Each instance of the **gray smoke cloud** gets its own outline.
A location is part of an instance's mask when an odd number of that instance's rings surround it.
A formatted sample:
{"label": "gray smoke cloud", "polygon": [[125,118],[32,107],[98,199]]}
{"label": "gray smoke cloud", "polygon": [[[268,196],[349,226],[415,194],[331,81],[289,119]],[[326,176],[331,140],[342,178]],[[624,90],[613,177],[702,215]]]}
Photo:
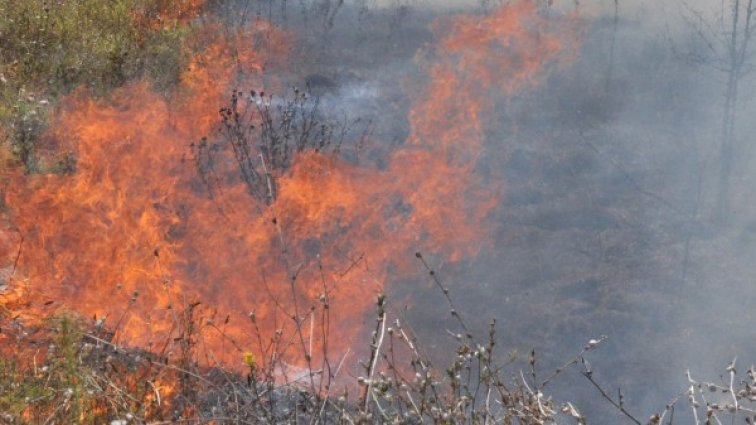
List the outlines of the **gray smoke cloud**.
{"label": "gray smoke cloud", "polygon": [[[460,309],[480,335],[492,317],[498,318],[500,347],[523,355],[535,347],[543,373],[548,374],[592,338],[605,334],[610,340],[590,358],[596,379],[613,391],[622,386],[627,408],[642,418],[660,409],[687,384],[684,373],[687,368],[700,377],[715,381],[735,355],[744,369],[754,358],[756,343],[753,336],[756,264],[756,172],[753,162],[753,135],[756,129],[753,79],[745,78],[741,84],[736,137],[738,154],[732,172],[732,209],[721,223],[714,219],[724,96],[724,75],[706,63],[691,61],[692,54],[706,50],[691,15],[720,29],[717,19],[728,2],[688,1],[619,0],[615,25],[615,1],[581,0],[578,11],[584,30],[580,51],[570,69],[555,71],[538,89],[500,102],[486,136],[486,151],[478,167],[488,180],[506,182],[508,195],[493,217],[495,246],[482,252],[473,262],[437,265]],[[427,26],[435,17],[463,10],[482,14],[493,2],[457,0],[439,1],[357,0],[345,3],[329,27],[323,25],[318,2],[306,3],[306,14],[291,2],[287,13],[260,6],[258,13],[301,32],[301,58],[289,75],[292,85],[301,84],[311,75],[322,75],[334,83],[321,97],[330,111],[344,111],[373,120],[379,143],[396,144],[407,138],[406,112],[421,80],[414,60],[417,50],[433,40]],[[398,282],[390,291],[397,312],[411,323],[429,352],[444,352],[454,345],[443,329],[455,326],[438,318],[443,296],[425,282],[420,267],[415,281]],[[596,423],[617,423],[619,417],[576,371],[568,371],[554,388],[558,396],[576,400]],[[575,2],[563,1],[554,5],[561,12],[574,10]],[[684,421],[689,411],[675,413]]]}

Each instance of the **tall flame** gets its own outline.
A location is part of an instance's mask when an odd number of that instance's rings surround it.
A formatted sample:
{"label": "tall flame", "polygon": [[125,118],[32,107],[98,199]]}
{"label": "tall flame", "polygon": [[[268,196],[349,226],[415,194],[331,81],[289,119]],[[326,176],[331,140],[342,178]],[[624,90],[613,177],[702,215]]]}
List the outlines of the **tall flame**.
{"label": "tall flame", "polygon": [[[473,255],[487,240],[486,218],[501,201],[501,185],[485,184],[475,169],[484,148],[484,126],[497,99],[511,96],[540,79],[547,64],[565,59],[560,35],[552,32],[531,1],[518,1],[486,16],[463,15],[434,25],[439,47],[417,59],[430,78],[410,113],[410,134],[405,144],[390,153],[388,166],[356,165],[322,153],[308,151],[297,155],[290,170],[278,177],[277,198],[269,207],[253,200],[239,179],[229,179],[211,198],[188,159],[188,143],[214,131],[219,103],[243,74],[243,85],[261,87],[264,69],[287,55],[288,35],[264,23],[235,37],[221,37],[195,57],[176,94],[167,99],[152,92],[146,81],[118,89],[109,100],[94,100],[82,92],[72,94],[61,106],[49,136],[76,153],[77,167],[72,175],[16,176],[6,195],[12,218],[23,240],[17,264],[18,274],[5,294],[6,305],[28,320],[63,310],[74,310],[86,316],[105,317],[116,329],[119,342],[150,348],[177,330],[178,308],[201,301],[207,318],[201,342],[210,358],[231,366],[241,365],[240,351],[265,352],[269,340],[292,338],[282,353],[289,362],[302,364],[304,353],[317,360],[326,350],[338,357],[359,340],[364,316],[388,281],[408,271],[415,251],[424,251],[454,262]],[[10,259],[16,251],[19,237],[9,236],[1,242]],[[263,30],[269,49],[253,50],[251,40]],[[257,328],[246,317],[253,308]],[[300,338],[289,337],[300,327]]]}

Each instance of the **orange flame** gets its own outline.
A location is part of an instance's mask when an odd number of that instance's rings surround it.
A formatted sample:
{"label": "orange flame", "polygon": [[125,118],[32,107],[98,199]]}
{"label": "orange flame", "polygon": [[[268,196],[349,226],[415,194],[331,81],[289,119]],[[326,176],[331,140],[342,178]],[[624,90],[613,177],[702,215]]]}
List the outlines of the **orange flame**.
{"label": "orange flame", "polygon": [[[76,153],[78,164],[73,176],[18,176],[6,196],[25,244],[17,267],[26,279],[14,279],[13,290],[26,293],[26,305],[20,311],[27,319],[69,308],[88,316],[108,317],[108,324],[117,327],[119,341],[148,348],[177,331],[177,308],[202,301],[207,318],[200,342],[211,360],[242,368],[243,352],[252,351],[263,360],[268,342],[282,335],[292,341],[280,350],[288,362],[302,364],[305,352],[316,362],[326,350],[338,358],[359,339],[362,321],[388,280],[409,270],[414,251],[424,251],[454,262],[475,254],[487,240],[486,218],[501,200],[500,184],[488,190],[474,170],[484,148],[484,122],[497,98],[510,96],[541,79],[546,64],[564,59],[560,36],[551,32],[530,1],[519,1],[485,17],[462,15],[434,28],[440,39],[436,52],[425,52],[429,83],[410,112],[411,133],[405,145],[392,152],[387,168],[352,164],[313,151],[300,154],[289,171],[278,177],[278,196],[271,206],[259,205],[248,195],[242,182],[230,181],[210,200],[192,165],[185,162],[188,143],[212,132],[217,122],[217,105],[242,74],[244,84],[260,86],[263,69],[286,55],[287,35],[265,24],[232,39],[222,38],[198,55],[182,79],[180,92],[167,100],[151,92],[147,83],[137,83],[117,90],[109,101],[94,100],[79,92],[69,97],[61,107],[51,134]],[[249,48],[254,31],[264,31],[272,49],[263,53]],[[255,328],[246,317],[252,308],[262,336],[258,345]],[[295,326],[301,329],[300,338],[292,337]],[[11,251],[12,237],[2,244]]]}
{"label": "orange flame", "polygon": [[137,12],[134,16],[135,21],[139,26],[158,30],[172,27],[178,25],[184,25],[193,19],[199,16],[202,9],[205,4],[205,0],[157,0]]}

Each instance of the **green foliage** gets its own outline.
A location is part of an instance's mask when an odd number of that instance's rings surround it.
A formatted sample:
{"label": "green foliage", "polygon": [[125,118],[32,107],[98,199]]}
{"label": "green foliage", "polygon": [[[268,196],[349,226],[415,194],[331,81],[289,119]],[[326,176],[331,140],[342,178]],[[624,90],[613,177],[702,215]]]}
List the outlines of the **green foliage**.
{"label": "green foliage", "polygon": [[187,59],[184,44],[189,28],[176,22],[169,24],[156,18],[162,12],[150,6],[149,0],[67,0],[63,1],[41,0],[0,0],[0,122],[0,126],[5,128],[13,146],[14,157],[30,171],[39,171],[34,152],[38,136],[46,120],[45,114],[38,111],[40,100],[45,105],[75,88],[84,85],[97,94],[101,94],[130,80],[146,76],[152,79],[158,89],[167,90],[176,82]]}
{"label": "green foliage", "polygon": [[[0,0],[0,38],[4,40],[0,56],[3,64],[1,69],[7,78],[30,89],[43,87],[53,95],[65,92],[83,83],[95,89],[106,89],[121,84],[129,79],[142,75],[146,65],[168,65],[174,69],[181,60],[180,53],[184,31],[175,27],[151,28],[148,19],[139,19],[146,4],[146,0],[68,0],[64,1],[34,0],[20,2],[13,0]],[[149,70],[153,72],[164,71],[163,67],[156,67]],[[158,62],[154,56],[158,54],[165,55]]]}
{"label": "green foliage", "polygon": [[[48,348],[47,360],[36,365],[37,357],[34,358],[31,365],[21,365],[16,358],[6,359],[0,357],[0,411],[6,417],[2,418],[11,421],[20,418],[33,421],[37,415],[43,412],[66,423],[78,423],[81,418],[88,416],[87,407],[92,405],[83,388],[83,378],[86,374],[79,359],[79,350],[83,334],[76,320],[68,316],[62,316],[51,320],[51,326],[57,331],[57,336]],[[28,410],[31,405],[35,406],[32,412]],[[57,410],[56,406],[67,406]]]}
{"label": "green foliage", "polygon": [[[39,104],[32,95],[27,95],[23,89],[14,97],[10,97],[10,104],[4,122],[8,123],[10,131],[8,135],[11,142],[11,151],[13,158],[29,172],[36,172],[40,170],[40,164],[35,154],[38,137],[43,130],[48,117],[48,110],[43,104]],[[0,108],[0,120],[3,117]],[[4,102],[0,102],[0,107]]]}
{"label": "green foliage", "polygon": [[143,49],[139,50],[141,65],[147,77],[151,80],[158,91],[166,91],[178,84],[180,75],[188,59],[186,50],[183,46],[190,32],[190,27],[177,25],[149,33]]}
{"label": "green foliage", "polygon": [[49,402],[52,399],[53,389],[39,385],[36,381],[31,379],[31,375],[22,371],[16,359],[8,359],[0,358],[0,410],[3,415],[2,419],[10,421],[21,416],[29,403]]}
{"label": "green foliage", "polygon": [[44,327],[50,332],[43,339],[49,343],[44,350],[39,348],[32,356],[14,355],[7,358],[0,357],[0,423],[51,423],[80,424],[109,423],[116,418],[127,418],[145,414],[143,407],[146,393],[140,385],[136,370],[125,363],[111,358],[115,353],[109,350],[110,346],[99,344],[97,337],[91,334],[97,330],[86,326],[83,320],[71,314],[66,314],[49,319]]}

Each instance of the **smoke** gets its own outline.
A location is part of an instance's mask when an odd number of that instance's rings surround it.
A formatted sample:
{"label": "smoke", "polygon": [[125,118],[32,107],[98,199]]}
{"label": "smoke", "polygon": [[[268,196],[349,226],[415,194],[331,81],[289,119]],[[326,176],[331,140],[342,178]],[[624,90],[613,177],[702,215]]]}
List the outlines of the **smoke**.
{"label": "smoke", "polygon": [[[592,358],[594,372],[608,388],[622,387],[627,405],[643,415],[663,408],[664,404],[686,386],[685,369],[715,379],[734,355],[749,365],[754,348],[751,329],[753,292],[751,283],[753,250],[751,235],[754,212],[751,203],[753,164],[747,145],[753,122],[745,117],[753,113],[752,90],[744,88],[739,135],[743,156],[736,167],[737,205],[723,227],[713,222],[723,93],[722,75],[709,68],[686,61],[682,51],[701,46],[694,29],[683,18],[685,11],[663,4],[621,3],[616,35],[612,7],[590,12],[580,52],[572,68],[553,75],[547,85],[501,109],[499,130],[490,137],[502,153],[487,166],[505,176],[510,191],[501,211],[497,246],[486,258],[466,268],[447,267],[447,274],[469,310],[481,315],[479,330],[491,315],[501,319],[503,343],[523,353],[536,346],[546,371],[559,365],[566,352],[578,351],[583,342],[602,333],[611,336],[608,344]],[[606,404],[588,387],[582,403],[599,412]],[[575,394],[576,383],[569,380],[564,393]],[[486,288],[480,292],[466,291],[469,287]],[[603,422],[617,420],[608,412]],[[610,40],[617,36],[612,57]],[[576,374],[570,379],[585,380]]]}
{"label": "smoke", "polygon": [[[715,23],[722,10],[720,2],[688,2],[686,7],[666,2],[620,2],[615,26],[614,2],[580,2],[580,15],[584,21],[581,46],[571,66],[551,75],[547,83],[499,104],[490,128],[485,131],[484,153],[476,168],[494,181],[506,181],[507,195],[496,210],[495,246],[484,248],[475,261],[440,264],[440,275],[451,287],[451,294],[480,332],[491,317],[499,318],[500,345],[524,354],[535,346],[543,372],[554,369],[589,339],[605,333],[611,339],[591,359],[596,376],[608,389],[622,387],[626,405],[641,418],[660,409],[687,385],[685,370],[715,381],[735,355],[744,366],[750,363],[755,348],[751,328],[754,294],[752,289],[755,211],[752,206],[754,169],[749,138],[753,131],[753,81],[746,80],[742,89],[739,128],[740,151],[734,185],[736,207],[723,226],[713,221],[724,87],[722,74],[703,64],[691,63],[685,53],[706,47],[687,18],[691,9]],[[408,299],[403,312],[432,351],[452,344],[439,329],[438,308],[444,297],[431,287],[416,284],[424,279],[419,270],[411,285],[394,290],[397,300]],[[572,373],[560,388],[564,398],[580,397],[583,407],[607,423],[619,418],[578,373]],[[445,6],[478,9],[480,2],[450,3]],[[561,11],[573,11],[573,2],[560,2]],[[441,325],[453,330],[453,320]]]}
{"label": "smoke", "polygon": [[[233,327],[268,296],[288,297],[287,273],[270,264],[280,260],[279,232],[270,223],[274,212],[264,206],[251,207],[243,186],[231,178],[220,199],[209,200],[190,163],[188,144],[214,134],[218,107],[234,89],[263,88],[285,94],[292,87],[316,86],[324,115],[367,125],[373,144],[336,160],[315,153],[304,154],[289,173],[280,175],[278,207],[290,237],[301,237],[290,249],[304,271],[296,298],[306,305],[322,295],[319,267],[329,270],[335,304],[347,305],[333,320],[338,340],[331,348],[342,353],[355,345],[376,293],[387,290],[394,315],[407,319],[428,351],[443,352],[454,344],[445,331],[456,325],[440,307],[445,300],[414,262],[414,251],[424,251],[472,329],[481,336],[492,316],[499,320],[499,346],[523,354],[536,347],[539,368],[546,375],[591,338],[606,334],[610,340],[591,357],[595,376],[609,388],[623,387],[627,408],[642,417],[660,408],[686,385],[684,370],[714,379],[735,355],[747,364],[756,349],[752,338],[756,229],[752,152],[747,139],[753,132],[753,84],[744,84],[739,132],[741,152],[733,184],[734,212],[723,226],[712,221],[723,87],[717,72],[685,61],[681,53],[702,46],[678,7],[654,1],[620,2],[616,21],[613,1],[562,2],[538,12],[531,2],[517,1],[500,10],[480,1],[383,2],[316,2],[272,8],[273,2],[213,2],[212,11],[227,20],[222,27],[252,31],[211,44],[194,60],[174,98],[157,96],[145,81],[123,88],[108,103],[78,92],[64,103],[51,134],[77,151],[78,167],[75,176],[20,176],[7,197],[26,239],[18,269],[44,290],[32,302],[45,313],[48,299],[62,300],[88,315],[107,315],[126,329],[150,329],[150,334],[123,335],[131,344],[148,345],[170,329],[171,305],[192,298],[234,315],[224,333],[246,343],[251,325]],[[559,397],[573,400],[599,424],[617,420],[581,375],[569,371],[555,388]],[[255,311],[273,334],[283,320],[277,305]],[[0,241],[12,260],[20,241],[16,232],[4,232]],[[691,5],[714,17],[718,11],[703,1]],[[264,49],[252,49],[248,38],[269,40]],[[230,44],[239,47],[237,61],[229,61]],[[123,302],[117,312],[102,301]],[[224,361],[240,363],[233,350]],[[206,344],[216,350],[224,338]]]}

